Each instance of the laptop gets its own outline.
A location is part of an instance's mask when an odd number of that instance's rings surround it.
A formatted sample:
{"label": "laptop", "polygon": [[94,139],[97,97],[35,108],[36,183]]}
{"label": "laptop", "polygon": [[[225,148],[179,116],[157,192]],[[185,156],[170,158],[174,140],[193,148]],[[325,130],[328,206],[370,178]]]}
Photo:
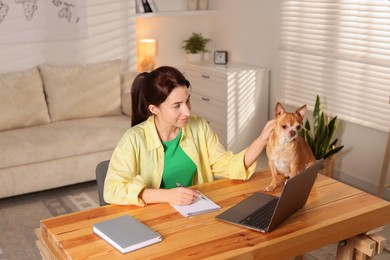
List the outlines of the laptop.
{"label": "laptop", "polygon": [[318,173],[322,165],[322,159],[321,159],[286,182],[280,197],[264,193],[257,192],[242,201],[231,208],[216,216],[216,219],[245,227],[265,233],[269,232],[279,225],[293,214],[303,207],[306,203]]}

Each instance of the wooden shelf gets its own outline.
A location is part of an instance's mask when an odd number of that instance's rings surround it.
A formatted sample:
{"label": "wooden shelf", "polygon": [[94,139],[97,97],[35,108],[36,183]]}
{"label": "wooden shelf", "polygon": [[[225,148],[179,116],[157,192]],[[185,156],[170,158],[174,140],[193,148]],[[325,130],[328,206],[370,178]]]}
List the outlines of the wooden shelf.
{"label": "wooden shelf", "polygon": [[136,14],[136,18],[139,19],[149,18],[160,17],[164,17],[183,16],[193,16],[208,15],[212,15],[217,13],[217,10],[198,10],[194,11],[163,11],[159,12],[149,13]]}

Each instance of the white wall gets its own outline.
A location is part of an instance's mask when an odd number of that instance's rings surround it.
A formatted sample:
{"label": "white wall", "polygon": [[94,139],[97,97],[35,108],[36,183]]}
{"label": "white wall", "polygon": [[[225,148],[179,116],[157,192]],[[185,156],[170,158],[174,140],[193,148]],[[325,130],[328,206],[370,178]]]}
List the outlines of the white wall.
{"label": "white wall", "polygon": [[[119,59],[129,60],[131,64],[135,64],[134,56],[135,50],[135,19],[130,19],[130,14],[135,12],[133,1],[113,0],[88,0],[88,30],[89,36],[85,39],[71,39],[64,41],[56,41],[13,43],[0,45],[0,73],[18,71],[28,69],[43,63],[58,65],[87,63],[91,63],[121,58]],[[1,35],[1,37],[7,37],[7,35]],[[4,21],[0,26],[4,26]],[[37,11],[39,11],[39,5]]]}
{"label": "white wall", "polygon": [[210,16],[210,35],[213,41],[213,48],[216,49],[228,50],[231,60],[271,68],[275,55],[277,55],[277,39],[278,35],[277,28],[278,19],[277,6],[277,1],[255,0],[246,0],[242,1],[228,0],[223,0],[219,2],[217,15]]}
{"label": "white wall", "polygon": [[[269,116],[273,117],[274,104],[282,98],[279,82],[280,72],[278,51],[279,45],[279,26],[280,18],[279,1],[261,0],[225,0],[219,1],[218,14],[210,18],[210,27],[209,32],[215,48],[228,50],[233,60],[271,68],[270,103]],[[387,137],[387,133],[364,127],[347,122],[340,121],[338,134],[339,138],[339,144],[345,145],[344,151],[339,152],[336,163],[336,178],[360,188],[376,194],[382,165]],[[390,199],[390,192],[386,191],[386,197]],[[388,171],[388,182],[390,182],[390,175]],[[295,109],[289,106],[290,110]]]}

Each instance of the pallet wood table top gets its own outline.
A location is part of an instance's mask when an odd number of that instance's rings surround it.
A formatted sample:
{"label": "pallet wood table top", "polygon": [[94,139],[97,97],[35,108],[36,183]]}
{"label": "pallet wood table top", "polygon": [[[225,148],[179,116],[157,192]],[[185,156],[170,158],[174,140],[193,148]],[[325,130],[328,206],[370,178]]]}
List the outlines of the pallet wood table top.
{"label": "pallet wood table top", "polygon": [[[384,225],[390,223],[390,203],[382,199],[369,194],[322,175],[318,177],[305,207],[292,216],[270,233],[264,234],[241,227],[216,220],[216,215],[236,204],[253,193],[264,189],[270,183],[270,173],[267,171],[254,174],[250,180],[246,181],[223,179],[193,187],[199,190],[222,207],[221,211],[185,218],[168,204],[150,204],[145,207],[110,205],[43,220],[40,226],[40,239],[45,245],[50,255],[62,259],[151,259],[155,258],[174,259],[182,258],[197,259],[255,258],[266,259],[287,259],[348,238]],[[163,238],[162,242],[126,254],[122,254],[92,232],[92,224],[118,216],[129,214],[160,233]],[[278,187],[272,194],[280,195],[282,187]]]}

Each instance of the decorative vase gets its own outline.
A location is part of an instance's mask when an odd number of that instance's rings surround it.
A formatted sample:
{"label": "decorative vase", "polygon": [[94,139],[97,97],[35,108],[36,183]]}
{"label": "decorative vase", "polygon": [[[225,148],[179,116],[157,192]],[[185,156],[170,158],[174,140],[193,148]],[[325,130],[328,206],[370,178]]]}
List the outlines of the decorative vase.
{"label": "decorative vase", "polygon": [[188,62],[193,63],[201,62],[202,60],[202,55],[203,57],[202,53],[188,53],[187,56]]}
{"label": "decorative vase", "polygon": [[197,9],[197,0],[188,0],[188,9],[192,11]]}
{"label": "decorative vase", "polygon": [[319,173],[331,178],[333,178],[334,174],[334,168],[336,156],[334,154],[323,161],[323,164],[321,169],[320,169]]}
{"label": "decorative vase", "polygon": [[198,0],[198,6],[200,10],[207,10],[208,8],[208,0]]}

